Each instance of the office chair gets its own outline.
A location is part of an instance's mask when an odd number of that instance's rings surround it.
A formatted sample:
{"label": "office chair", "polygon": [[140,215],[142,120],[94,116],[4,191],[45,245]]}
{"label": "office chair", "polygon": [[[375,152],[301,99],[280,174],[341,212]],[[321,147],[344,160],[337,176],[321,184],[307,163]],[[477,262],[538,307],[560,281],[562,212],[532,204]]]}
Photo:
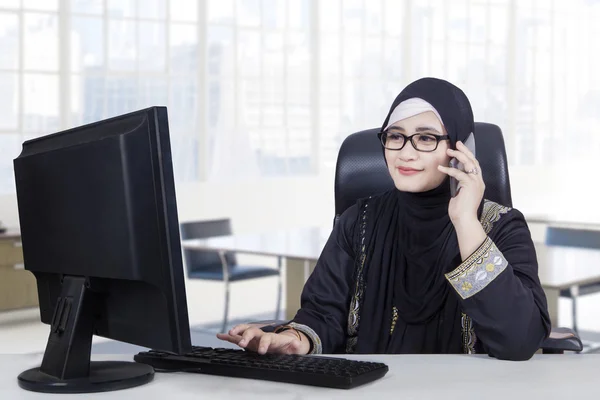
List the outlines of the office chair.
{"label": "office chair", "polygon": [[[335,223],[343,212],[361,198],[387,191],[394,186],[393,180],[390,176],[383,156],[382,147],[377,135],[380,129],[376,128],[355,133],[347,137],[342,144],[338,156],[335,175]],[[498,126],[486,123],[475,123],[476,155],[481,166],[486,187],[484,198],[512,208],[512,202],[507,160],[502,132]],[[561,353],[566,350],[573,351],[581,351],[582,345],[578,335],[573,331],[567,328],[556,328],[542,346],[542,352],[547,353]]]}
{"label": "office chair", "polygon": [[[585,229],[581,229],[549,226],[546,230],[546,237],[545,244],[551,246],[563,246],[593,249],[600,249],[600,231]],[[573,330],[579,335],[577,320],[577,300],[579,297],[600,292],[600,283],[593,283],[574,287],[560,291],[560,297],[570,298],[572,301],[572,308]],[[591,347],[591,350],[600,348],[600,344],[586,343],[586,347]]]}
{"label": "office chair", "polygon": [[[193,279],[219,281],[223,281],[225,285],[225,304],[221,332],[225,332],[228,321],[230,289],[230,283],[272,276],[278,276],[278,293],[275,314],[275,319],[279,318],[279,311],[281,307],[282,288],[281,275],[282,258],[278,257],[278,268],[276,269],[265,266],[246,266],[238,265],[235,254],[229,252],[194,249],[184,249],[184,256],[188,278]],[[211,237],[232,235],[230,219],[219,219],[217,220],[200,221],[181,223],[181,240],[194,239],[202,239]]]}

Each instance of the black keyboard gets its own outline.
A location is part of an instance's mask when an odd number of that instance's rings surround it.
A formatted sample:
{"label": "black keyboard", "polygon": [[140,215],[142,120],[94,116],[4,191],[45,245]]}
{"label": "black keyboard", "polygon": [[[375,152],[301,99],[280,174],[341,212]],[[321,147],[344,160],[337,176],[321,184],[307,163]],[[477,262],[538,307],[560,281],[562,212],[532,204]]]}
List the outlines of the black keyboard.
{"label": "black keyboard", "polygon": [[135,361],[153,366],[157,372],[164,371],[175,371],[192,372],[232,377],[256,379],[333,388],[349,389],[373,381],[382,377],[388,372],[388,366],[382,363],[359,361],[330,357],[268,354],[262,355],[249,351],[220,348],[198,347],[194,346],[190,353],[182,355],[158,351],[139,352],[134,358]]}

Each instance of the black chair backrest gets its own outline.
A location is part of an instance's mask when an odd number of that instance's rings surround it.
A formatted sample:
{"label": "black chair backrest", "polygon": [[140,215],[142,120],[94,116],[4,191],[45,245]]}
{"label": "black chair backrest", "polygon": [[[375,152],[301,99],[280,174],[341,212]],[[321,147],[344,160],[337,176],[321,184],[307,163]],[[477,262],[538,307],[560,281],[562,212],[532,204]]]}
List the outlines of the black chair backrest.
{"label": "black chair backrest", "polygon": [[[358,199],[387,191],[394,186],[385,163],[381,144],[377,136],[379,128],[362,131],[352,134],[345,139],[341,146],[338,156],[335,175],[335,206],[336,220],[347,208],[356,203]],[[512,202],[506,153],[502,133],[498,126],[486,123],[476,122],[474,134],[476,145],[476,155],[483,171],[483,177],[486,185],[485,198],[506,206],[512,207]]]}
{"label": "black chair backrest", "polygon": [[548,245],[587,248],[600,248],[600,231],[596,230],[559,227],[555,227],[549,226],[546,230],[546,238],[545,243]]}
{"label": "black chair backrest", "polygon": [[[232,234],[231,223],[229,219],[214,220],[187,222],[180,225],[182,240],[193,239],[200,239],[219,236],[226,236]],[[184,249],[184,255],[188,271],[192,272],[202,270],[222,270],[222,263],[218,252],[214,251]],[[236,259],[234,253],[225,253],[225,258],[229,267],[236,265]]]}

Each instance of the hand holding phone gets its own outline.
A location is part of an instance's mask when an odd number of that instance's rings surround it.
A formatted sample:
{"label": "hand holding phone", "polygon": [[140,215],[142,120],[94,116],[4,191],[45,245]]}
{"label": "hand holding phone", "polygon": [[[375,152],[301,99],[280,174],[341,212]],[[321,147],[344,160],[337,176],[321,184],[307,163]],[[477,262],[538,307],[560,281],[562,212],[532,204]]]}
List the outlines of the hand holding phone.
{"label": "hand holding phone", "polygon": [[[472,132],[468,137],[464,143],[467,148],[472,152],[475,157],[476,155],[476,150],[474,134]],[[460,183],[455,177],[450,177],[450,184],[451,196],[454,197],[457,195],[460,188]],[[464,172],[465,168],[463,164],[455,158],[450,159],[450,167],[459,169]]]}

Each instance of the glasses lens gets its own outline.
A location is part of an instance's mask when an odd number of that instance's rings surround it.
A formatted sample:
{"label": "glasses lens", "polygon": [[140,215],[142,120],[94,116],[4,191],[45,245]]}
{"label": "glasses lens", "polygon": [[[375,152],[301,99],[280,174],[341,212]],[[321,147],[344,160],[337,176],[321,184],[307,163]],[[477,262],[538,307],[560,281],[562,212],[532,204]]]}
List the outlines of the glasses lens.
{"label": "glasses lens", "polygon": [[421,134],[419,135],[415,135],[412,139],[415,146],[418,150],[425,151],[434,151],[437,146],[437,139],[435,135],[429,134]]}
{"label": "glasses lens", "polygon": [[382,140],[383,144],[386,148],[394,150],[395,149],[399,149],[403,147],[405,138],[401,135],[396,133],[388,133],[383,135],[382,136]]}

